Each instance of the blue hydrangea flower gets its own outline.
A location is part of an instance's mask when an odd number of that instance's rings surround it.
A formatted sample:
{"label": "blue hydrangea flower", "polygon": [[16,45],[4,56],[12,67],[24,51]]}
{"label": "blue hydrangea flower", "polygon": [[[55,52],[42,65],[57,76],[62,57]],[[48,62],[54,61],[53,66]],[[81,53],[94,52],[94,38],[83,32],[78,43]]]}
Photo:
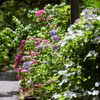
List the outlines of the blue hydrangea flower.
{"label": "blue hydrangea flower", "polygon": [[28,61],[23,63],[23,68],[29,67],[32,63],[31,61]]}
{"label": "blue hydrangea flower", "polygon": [[28,72],[29,71],[33,69],[35,69],[35,67],[30,67],[32,68],[28,68]]}
{"label": "blue hydrangea flower", "polygon": [[58,31],[52,30],[49,32],[51,36],[56,35],[54,34],[59,32]]}

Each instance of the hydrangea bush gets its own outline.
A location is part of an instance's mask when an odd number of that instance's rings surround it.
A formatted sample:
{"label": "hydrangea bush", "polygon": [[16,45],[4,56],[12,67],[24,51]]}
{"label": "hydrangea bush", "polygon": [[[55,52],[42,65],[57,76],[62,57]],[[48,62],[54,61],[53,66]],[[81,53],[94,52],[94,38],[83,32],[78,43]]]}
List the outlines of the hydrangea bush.
{"label": "hydrangea bush", "polygon": [[60,51],[63,57],[65,57],[64,62],[65,67],[67,67],[64,70],[58,71],[59,75],[61,75],[62,81],[58,84],[61,85],[63,89],[62,90],[63,95],[66,99],[71,100],[75,99],[82,100],[87,98],[88,100],[91,99],[96,98],[94,99],[98,100],[100,93],[100,78],[99,73],[100,69],[100,65],[99,61],[100,57],[100,17],[98,13],[97,11],[96,13],[96,9],[92,8],[94,9],[87,9],[83,10],[81,14],[81,18],[75,21],[75,23],[68,28],[68,32],[65,35],[63,40],[59,41],[60,47],[61,45],[61,51]]}
{"label": "hydrangea bush", "polygon": [[[0,52],[1,53],[0,58],[0,68],[7,64],[12,63],[11,61],[15,58],[16,52],[18,52],[18,47],[20,46],[21,42],[21,40],[23,40],[27,38],[27,36],[31,36],[35,38],[36,37],[45,39],[49,39],[48,32],[54,29],[55,31],[59,29],[59,31],[62,31],[62,33],[66,31],[67,27],[69,26],[69,22],[70,14],[69,5],[66,5],[64,4],[52,6],[52,5],[49,4],[44,7],[44,11],[43,9],[40,10],[37,8],[34,9],[29,11],[29,13],[27,15],[28,19],[29,17],[28,23],[31,23],[26,25],[25,25],[19,20],[14,16],[13,17],[13,21],[15,24],[15,30],[13,30],[9,28],[7,28],[0,32],[0,42],[1,40],[0,45],[1,45]],[[62,25],[62,27],[61,28],[57,27],[59,26]],[[57,20],[61,21],[59,22],[55,21]],[[63,30],[60,29],[63,28]],[[52,40],[51,38],[50,42]],[[63,19],[64,17],[64,21]]]}
{"label": "hydrangea bush", "polygon": [[[18,72],[17,79],[21,80],[20,81],[21,89],[24,93],[28,91],[32,96],[38,99],[44,99],[51,98],[54,93],[59,89],[59,86],[56,84],[59,82],[58,79],[59,76],[57,72],[61,69],[63,68],[62,61],[58,58],[60,57],[59,50],[60,49],[58,45],[57,46],[58,41],[63,37],[61,36],[65,34],[65,30],[64,28],[60,27],[56,27],[59,26],[56,24],[59,24],[55,22],[55,16],[58,16],[59,19],[60,14],[62,11],[58,12],[57,12],[58,10],[57,9],[60,7],[64,8],[63,7],[64,5],[57,6],[59,5],[57,5],[54,7],[52,9],[56,9],[57,11],[55,12],[54,10],[49,10],[52,8],[48,8],[52,5],[47,5],[44,11],[43,9],[31,12],[31,14],[28,14],[28,17],[32,18],[34,23],[30,24],[30,28],[29,31],[30,31],[26,39],[21,41],[20,47],[19,48],[18,53],[14,61],[15,62],[14,69],[17,69]],[[18,25],[18,27],[22,27],[21,26],[16,20],[17,20],[16,18],[14,19]],[[55,63],[58,61],[59,60],[59,63]],[[64,12],[64,9],[63,11]],[[50,12],[51,11],[53,12]]]}
{"label": "hydrangea bush", "polygon": [[[100,65],[99,61],[100,57],[100,47],[99,49],[100,43],[100,17],[96,9],[85,9],[81,14],[81,15],[80,19],[76,20],[74,24],[69,27],[66,34],[61,25],[61,28],[58,23],[55,22],[55,17],[57,16],[55,13],[55,16],[49,15],[50,10],[44,8],[44,9],[39,10],[37,9],[36,8],[34,12],[30,11],[28,16],[32,19],[35,24],[32,23],[30,26],[33,27],[33,31],[31,30],[34,34],[29,34],[25,40],[22,40],[19,49],[18,53],[14,61],[15,63],[14,67],[18,72],[17,79],[20,79],[19,84],[21,85],[21,89],[26,95],[30,95],[39,100],[55,100],[72,100],[79,99],[77,100],[88,99],[94,99],[92,98],[98,99],[99,97],[100,91],[100,77],[99,75]],[[51,7],[50,5],[46,7]],[[49,23],[51,25],[48,27]]]}

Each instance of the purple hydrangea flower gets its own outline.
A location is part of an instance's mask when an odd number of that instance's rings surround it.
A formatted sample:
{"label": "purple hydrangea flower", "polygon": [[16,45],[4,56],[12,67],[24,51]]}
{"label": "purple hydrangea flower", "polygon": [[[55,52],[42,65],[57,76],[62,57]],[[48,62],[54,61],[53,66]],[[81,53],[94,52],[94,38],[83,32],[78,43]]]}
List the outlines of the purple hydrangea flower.
{"label": "purple hydrangea flower", "polygon": [[28,68],[28,71],[34,69],[36,67],[30,67],[32,68]]}
{"label": "purple hydrangea flower", "polygon": [[54,34],[59,32],[58,31],[52,30],[49,32],[51,36],[56,35]]}
{"label": "purple hydrangea flower", "polygon": [[53,82],[57,80],[55,79],[51,79],[46,82],[48,83]]}
{"label": "purple hydrangea flower", "polygon": [[51,45],[47,44],[45,45],[43,46],[45,47],[49,47]]}
{"label": "purple hydrangea flower", "polygon": [[51,47],[54,49],[59,49],[59,47],[54,45]]}
{"label": "purple hydrangea flower", "polygon": [[42,46],[36,46],[36,49],[42,49],[44,47]]}
{"label": "purple hydrangea flower", "polygon": [[52,39],[55,41],[58,41],[59,39],[59,37],[55,35],[53,37],[52,35]]}

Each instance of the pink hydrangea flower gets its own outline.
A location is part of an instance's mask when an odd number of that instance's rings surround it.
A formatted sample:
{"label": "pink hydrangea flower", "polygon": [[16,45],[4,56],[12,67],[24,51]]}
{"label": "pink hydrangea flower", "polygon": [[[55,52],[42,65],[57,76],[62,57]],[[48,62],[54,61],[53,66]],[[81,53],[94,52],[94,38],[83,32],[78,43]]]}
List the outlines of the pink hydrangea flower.
{"label": "pink hydrangea flower", "polygon": [[41,53],[39,52],[35,52],[30,55],[34,56],[36,56],[34,55]]}
{"label": "pink hydrangea flower", "polygon": [[18,53],[14,61],[16,65],[17,64],[21,64],[21,60],[22,56],[20,53]]}
{"label": "pink hydrangea flower", "polygon": [[35,64],[37,60],[33,60],[33,62],[31,63]]}
{"label": "pink hydrangea flower", "polygon": [[22,69],[20,66],[17,70],[20,74],[22,70]]}
{"label": "pink hydrangea flower", "polygon": [[55,79],[51,79],[46,82],[49,83],[53,81],[53,82],[57,80]]}
{"label": "pink hydrangea flower", "polygon": [[37,87],[40,87],[40,84],[36,84],[33,86]]}
{"label": "pink hydrangea flower", "polygon": [[50,46],[51,45],[47,44],[43,46],[46,48]]}
{"label": "pink hydrangea flower", "polygon": [[23,60],[31,57],[32,56],[25,56],[22,58]]}
{"label": "pink hydrangea flower", "polygon": [[38,38],[36,38],[35,41],[42,41],[42,39]]}
{"label": "pink hydrangea flower", "polygon": [[36,46],[36,49],[41,49],[45,47],[42,46]]}
{"label": "pink hydrangea flower", "polygon": [[23,70],[20,72],[26,73],[27,71],[28,70]]}
{"label": "pink hydrangea flower", "polygon": [[23,93],[24,92],[27,92],[29,89],[28,88],[24,89],[26,88],[22,88]]}
{"label": "pink hydrangea flower", "polygon": [[25,42],[25,40],[23,40],[22,39],[21,44],[24,44]]}
{"label": "pink hydrangea flower", "polygon": [[47,19],[51,18],[51,16],[47,16]]}
{"label": "pink hydrangea flower", "polygon": [[44,83],[42,84],[39,85],[45,86],[47,84]]}
{"label": "pink hydrangea flower", "polygon": [[42,42],[46,42],[45,43],[50,41],[48,40],[42,40]]}
{"label": "pink hydrangea flower", "polygon": [[34,38],[26,38],[26,40],[34,40]]}
{"label": "pink hydrangea flower", "polygon": [[35,43],[37,47],[41,42],[40,43],[39,41]]}
{"label": "pink hydrangea flower", "polygon": [[16,63],[14,66],[14,69],[17,69]]}
{"label": "pink hydrangea flower", "polygon": [[55,35],[53,35],[52,38],[54,41],[58,41],[59,39],[59,37]]}
{"label": "pink hydrangea flower", "polygon": [[30,51],[29,50],[25,51],[22,52],[26,53]]}
{"label": "pink hydrangea flower", "polygon": [[42,9],[38,11],[37,11],[35,15],[35,17],[38,17],[40,14],[42,17],[43,12],[45,15],[46,11]]}
{"label": "pink hydrangea flower", "polygon": [[17,79],[21,80],[23,76],[18,76],[20,75],[16,76]]}
{"label": "pink hydrangea flower", "polygon": [[45,20],[45,18],[39,18],[38,21]]}
{"label": "pink hydrangea flower", "polygon": [[59,49],[59,47],[54,45],[51,47],[54,49]]}
{"label": "pink hydrangea flower", "polygon": [[49,32],[46,33],[49,34]]}

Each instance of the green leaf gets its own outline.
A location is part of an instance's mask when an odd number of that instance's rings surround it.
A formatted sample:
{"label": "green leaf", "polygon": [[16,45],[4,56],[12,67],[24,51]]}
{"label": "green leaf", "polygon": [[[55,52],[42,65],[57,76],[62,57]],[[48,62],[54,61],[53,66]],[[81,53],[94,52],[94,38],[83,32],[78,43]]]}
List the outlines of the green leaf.
{"label": "green leaf", "polygon": [[100,0],[95,0],[94,4],[95,8],[100,8]]}

